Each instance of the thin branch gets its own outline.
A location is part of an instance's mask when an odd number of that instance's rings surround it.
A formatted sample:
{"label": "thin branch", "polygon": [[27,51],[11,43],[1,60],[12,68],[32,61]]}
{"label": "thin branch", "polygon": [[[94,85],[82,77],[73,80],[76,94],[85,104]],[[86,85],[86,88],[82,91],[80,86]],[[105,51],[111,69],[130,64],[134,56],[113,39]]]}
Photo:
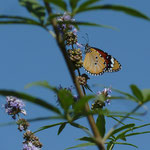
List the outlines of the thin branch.
{"label": "thin branch", "polygon": [[[51,21],[51,23],[53,27],[54,31],[56,35],[56,40],[59,47],[62,53],[68,68],[72,79],[76,88],[77,91],[80,98],[84,96],[84,94],[83,94],[79,84],[76,76],[73,69],[73,66],[67,54],[66,49],[64,42],[64,40],[58,30],[57,26],[57,22],[56,18],[52,18]],[[97,147],[98,145],[99,150],[105,150],[104,144],[102,140],[102,137],[101,137],[96,125],[94,119],[92,115],[88,115],[88,117],[87,115],[88,121],[90,125],[94,135],[97,142]],[[44,3],[48,13],[50,15],[52,14],[52,10],[49,4],[50,3],[45,2],[45,0],[44,1]],[[85,106],[85,110],[87,113],[90,109],[88,103]]]}

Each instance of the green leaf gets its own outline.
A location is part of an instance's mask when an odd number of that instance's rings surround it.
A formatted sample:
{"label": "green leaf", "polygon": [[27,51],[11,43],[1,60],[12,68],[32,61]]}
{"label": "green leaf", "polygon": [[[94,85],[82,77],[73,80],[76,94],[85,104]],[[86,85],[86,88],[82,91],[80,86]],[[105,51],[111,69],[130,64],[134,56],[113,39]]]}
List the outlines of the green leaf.
{"label": "green leaf", "polygon": [[23,99],[27,101],[35,104],[45,108],[54,112],[58,114],[62,114],[61,113],[58,108],[49,103],[48,104],[45,100],[32,96],[31,95],[20,92],[13,91],[9,90],[0,90],[0,95],[5,96],[15,96],[15,97]]}
{"label": "green leaf", "polygon": [[26,17],[16,16],[4,15],[0,15],[0,21],[1,19],[0,24],[24,24],[35,25],[42,26],[40,23],[32,19]]}
{"label": "green leaf", "polygon": [[141,91],[144,98],[143,101],[146,102],[150,101],[150,89],[145,89]]}
{"label": "green leaf", "polygon": [[148,133],[150,133],[150,131],[146,131],[142,132],[137,132],[124,135],[127,137],[137,135]]}
{"label": "green leaf", "polygon": [[74,12],[80,0],[69,0],[70,6],[72,10],[72,12]]}
{"label": "green leaf", "polygon": [[62,90],[59,90],[57,94],[59,101],[59,102],[61,106],[64,110],[64,111],[68,111],[69,107],[74,103],[74,100],[72,95],[71,92],[65,89],[60,89]]}
{"label": "green leaf", "polygon": [[103,114],[101,113],[100,113],[97,118],[96,123],[96,125],[99,131],[101,136],[104,137],[105,133],[105,118]]}
{"label": "green leaf", "polygon": [[114,130],[111,135],[111,136],[123,130],[134,127],[136,125],[134,124],[129,124],[125,125],[119,128]]}
{"label": "green leaf", "polygon": [[[27,122],[33,123],[32,122],[40,121],[51,120],[60,119],[58,120],[63,119],[65,118],[62,116],[49,116],[47,117],[40,117],[27,119],[26,118]],[[12,121],[14,122],[1,123],[0,126],[1,127],[13,125],[16,125],[16,122]]]}
{"label": "green leaf", "polygon": [[59,123],[58,123],[50,125],[44,126],[35,131],[34,133],[36,133],[43,130],[56,126],[63,124],[65,122],[61,122]]}
{"label": "green leaf", "polygon": [[57,135],[58,135],[62,132],[65,127],[67,123],[68,122],[64,122],[64,123],[60,125]]}
{"label": "green leaf", "polygon": [[135,85],[130,85],[130,87],[132,91],[132,92],[137,98],[141,103],[143,101],[143,97],[142,93],[139,88]]}
{"label": "green leaf", "polygon": [[112,150],[114,146],[114,142],[112,141],[110,141],[107,145],[107,150]]}
{"label": "green leaf", "polygon": [[96,96],[91,95],[89,96],[85,96],[80,99],[76,104],[75,102],[74,109],[74,110],[76,113],[81,112],[85,110],[85,104],[91,99],[95,97]]}
{"label": "green leaf", "polygon": [[144,14],[139,11],[132,8],[126,6],[118,5],[106,4],[108,5],[101,5],[89,7],[81,10],[76,13],[82,12],[96,10],[111,10],[116,11],[123,12],[127,14],[132,16],[137,17],[148,20],[150,20],[150,18],[148,17]]}
{"label": "green leaf", "polygon": [[84,147],[91,146],[95,146],[95,144],[93,143],[81,143],[83,144],[79,144],[75,146],[64,149],[66,150],[75,148]]}
{"label": "green leaf", "polygon": [[79,7],[79,9],[85,8],[101,0],[86,0],[86,1],[82,3]]}
{"label": "green leaf", "polygon": [[76,12],[80,12],[81,11],[82,13],[82,9],[83,10],[89,6],[101,0],[86,0],[85,2],[81,3],[81,4],[76,10]]}
{"label": "green leaf", "polygon": [[96,143],[94,138],[90,137],[83,137],[76,140],[91,142],[92,143]]}
{"label": "green leaf", "polygon": [[20,5],[24,6],[30,13],[31,15],[39,19],[40,22],[43,23],[45,19],[45,7],[41,6],[39,2],[36,0],[19,0]]}
{"label": "green leaf", "polygon": [[71,125],[77,128],[79,128],[85,130],[89,130],[89,129],[77,123],[73,122],[69,124],[71,124]]}
{"label": "green leaf", "polygon": [[49,85],[50,84],[46,81],[37,81],[39,82],[34,82],[30,83],[25,86],[26,89],[31,87],[34,86],[38,86],[46,88],[50,90],[53,90],[55,93],[57,90],[57,89]]}
{"label": "green leaf", "polygon": [[[125,96],[127,96],[124,98],[137,102],[139,102],[136,97],[135,97],[128,93],[121,91],[117,89],[112,88],[112,90]],[[110,98],[111,98],[111,97],[110,96]]]}
{"label": "green leaf", "polygon": [[131,146],[137,148],[139,148],[137,146],[130,143],[124,143],[118,142],[114,142],[114,144],[125,145]]}
{"label": "green leaf", "polygon": [[65,11],[67,11],[67,6],[66,2],[65,2],[62,0],[45,0],[45,2],[48,2],[53,4],[59,7]]}

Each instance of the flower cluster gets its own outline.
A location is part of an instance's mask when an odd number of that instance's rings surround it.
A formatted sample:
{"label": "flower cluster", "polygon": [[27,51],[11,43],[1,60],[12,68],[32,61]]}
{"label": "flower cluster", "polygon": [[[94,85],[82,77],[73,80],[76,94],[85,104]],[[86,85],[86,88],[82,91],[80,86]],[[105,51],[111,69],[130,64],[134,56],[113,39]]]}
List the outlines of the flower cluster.
{"label": "flower cluster", "polygon": [[68,55],[73,64],[76,69],[79,68],[81,68],[83,64],[82,57],[82,53],[80,49],[73,49],[75,50],[69,49],[68,51]]}
{"label": "flower cluster", "polygon": [[90,79],[86,74],[82,74],[81,76],[77,76],[77,77],[79,84],[84,86],[87,85],[87,80]]}
{"label": "flower cluster", "polygon": [[35,133],[32,133],[32,132],[28,130],[28,131],[24,133],[24,137],[22,137],[26,140],[23,142],[23,150],[41,150],[42,145],[39,140],[40,139],[33,134]]}
{"label": "flower cluster", "polygon": [[5,111],[9,114],[7,115],[11,115],[13,119],[16,119],[16,115],[20,115],[18,114],[21,113],[25,115],[26,115],[26,113],[25,109],[22,109],[26,106],[25,105],[22,100],[19,99],[15,97],[11,96],[7,96],[6,98],[6,102],[7,102],[4,107],[5,107]]}
{"label": "flower cluster", "polygon": [[[104,90],[102,92],[100,91],[97,92],[97,98],[92,105],[91,109],[102,108],[105,106],[105,102],[107,104],[110,104],[110,99],[108,99],[112,96],[110,95],[112,92],[110,88],[104,88]],[[106,101],[103,100],[104,98],[105,100]]]}
{"label": "flower cluster", "polygon": [[29,124],[26,119],[21,118],[17,121],[18,129],[18,130],[23,131],[23,130],[26,131],[29,125]]}
{"label": "flower cluster", "polygon": [[74,20],[69,12],[65,12],[62,17],[57,18],[58,24],[59,22],[58,28],[60,32],[61,32],[64,37],[66,44],[67,45],[72,45],[76,44],[78,47],[82,47],[82,45],[78,43],[77,38],[77,30],[78,32],[77,28],[73,27],[75,26],[71,24],[75,23],[75,18]]}

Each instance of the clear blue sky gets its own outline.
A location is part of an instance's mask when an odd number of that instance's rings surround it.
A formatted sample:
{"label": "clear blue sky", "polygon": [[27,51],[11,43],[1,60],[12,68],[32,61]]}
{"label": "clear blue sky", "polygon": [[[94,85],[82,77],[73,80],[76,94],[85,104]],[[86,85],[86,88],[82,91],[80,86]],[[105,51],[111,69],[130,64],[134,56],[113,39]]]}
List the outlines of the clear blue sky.
{"label": "clear blue sky", "polygon": [[[53,93],[39,87],[35,87],[25,90],[24,86],[30,82],[47,80],[52,85],[57,86],[60,84],[65,87],[73,85],[62,56],[54,39],[46,31],[39,27],[26,25],[0,25],[0,89],[11,89],[26,92],[45,99],[50,102],[56,105],[56,99]],[[92,77],[89,83],[90,85],[97,83],[108,86],[110,85],[115,88],[125,91],[130,92],[129,87],[130,84],[137,84],[141,89],[150,88],[150,68],[149,70],[150,43],[149,39],[150,33],[150,22],[123,14],[110,11],[96,11],[94,12],[86,13],[76,17],[75,19],[82,21],[89,21],[102,24],[110,25],[119,29],[121,31],[94,27],[81,27],[79,34],[79,38],[83,44],[85,42],[81,37],[88,33],[91,46],[97,47],[102,49],[114,56],[122,65],[122,70],[116,73],[106,73],[102,76]],[[64,148],[81,143],[74,140],[85,134],[82,131],[69,126],[68,125],[61,135],[57,137],[57,127],[52,128],[41,132],[37,134],[44,146],[42,150],[63,150]],[[18,150],[22,148],[22,133],[19,133],[16,126],[0,127],[0,140],[2,150]],[[18,0],[0,0],[0,14],[16,15],[29,16],[25,9],[18,5]],[[135,8],[150,16],[150,0],[115,0],[114,4],[121,4]],[[48,116],[52,114],[40,107],[26,102],[27,118],[31,118],[43,116]],[[129,138],[129,142],[130,142],[139,146],[139,150],[149,150],[149,142],[150,134],[145,135],[140,135],[133,138]],[[127,101],[115,101],[108,108],[119,111],[120,110],[130,110],[134,108],[135,104]],[[42,122],[31,123],[30,129],[33,131],[42,126],[54,123],[54,121],[44,121]],[[11,117],[7,115],[3,109],[0,109],[0,123],[5,122],[11,122]],[[135,122],[138,124],[150,123],[150,111],[146,116],[142,116],[143,122]],[[126,146],[116,146],[114,150],[134,150],[134,148]],[[107,119],[107,128],[111,128],[112,121]],[[5,102],[3,97],[0,97],[0,106]],[[105,0],[101,3],[112,3],[111,0]],[[97,149],[92,147],[82,149],[92,150]],[[87,121],[85,119],[80,122],[86,125]],[[94,88],[95,92],[102,89],[100,88]],[[150,127],[146,127],[145,130],[150,130]],[[150,108],[150,104],[146,105]]]}

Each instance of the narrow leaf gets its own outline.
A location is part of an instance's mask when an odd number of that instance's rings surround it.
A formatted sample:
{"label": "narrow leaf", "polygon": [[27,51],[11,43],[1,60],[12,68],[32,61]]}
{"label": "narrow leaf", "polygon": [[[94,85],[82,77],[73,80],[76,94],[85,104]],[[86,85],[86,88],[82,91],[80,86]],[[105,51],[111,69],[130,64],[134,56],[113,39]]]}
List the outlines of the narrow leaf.
{"label": "narrow leaf", "polygon": [[31,14],[33,16],[39,19],[40,22],[43,23],[45,18],[45,7],[41,6],[39,2],[36,0],[19,0],[20,5],[24,6]]}
{"label": "narrow leaf", "polygon": [[141,91],[143,95],[144,98],[143,101],[146,102],[150,101],[150,89],[145,89]]}
{"label": "narrow leaf", "polygon": [[64,149],[66,150],[76,148],[85,147],[90,146],[94,146],[96,144],[92,143],[84,143],[71,147]]}
{"label": "narrow leaf", "polygon": [[58,135],[62,132],[65,127],[67,123],[68,122],[63,122],[65,123],[61,124],[58,130],[58,134],[57,132]]}
{"label": "narrow leaf", "polygon": [[44,126],[35,131],[34,133],[36,133],[43,130],[56,126],[63,124],[65,122],[61,122],[59,123],[58,123],[50,125]]}
{"label": "narrow leaf", "polygon": [[131,146],[137,148],[139,148],[137,146],[130,143],[124,143],[118,142],[114,142],[114,144],[125,145]]}
{"label": "narrow leaf", "polygon": [[138,17],[143,19],[150,20],[150,18],[146,16],[146,15],[139,11],[129,7],[125,6],[117,5],[108,4],[106,5],[102,5],[89,7],[81,10],[77,12],[80,13],[78,12],[83,12],[93,10],[111,10],[116,11],[123,12],[129,15],[136,17]]}
{"label": "narrow leaf", "polygon": [[62,0],[45,0],[45,2],[48,2],[53,4],[57,6],[66,11],[67,11],[67,6],[66,2],[65,2]]}
{"label": "narrow leaf", "polygon": [[97,118],[96,123],[96,125],[99,131],[101,136],[104,137],[105,133],[105,118],[103,114],[101,113],[100,113]]}
{"label": "narrow leaf", "polygon": [[45,108],[59,114],[61,114],[58,108],[49,103],[48,104],[45,100],[35,97],[31,96],[31,95],[20,92],[13,91],[9,90],[0,90],[0,95],[5,96],[14,96],[18,98],[20,98],[35,104]]}
{"label": "narrow leaf", "polygon": [[135,85],[130,85],[130,87],[132,91],[132,92],[137,98],[141,103],[143,101],[143,97],[142,93],[139,88]]}
{"label": "narrow leaf", "polygon": [[76,140],[91,142],[92,143],[96,143],[94,138],[90,137],[83,137]]}
{"label": "narrow leaf", "polygon": [[124,135],[127,137],[137,135],[143,134],[150,133],[150,131],[146,131],[142,132],[137,132]]}
{"label": "narrow leaf", "polygon": [[125,125],[113,131],[114,132],[110,135],[113,135],[123,130],[134,127],[136,125],[134,124],[129,124]]}
{"label": "narrow leaf", "polygon": [[72,10],[73,13],[76,8],[80,0],[69,0],[69,3]]}
{"label": "narrow leaf", "polygon": [[38,86],[46,88],[50,90],[56,91],[56,88],[53,87],[49,85],[50,84],[46,81],[37,81],[39,82],[34,82],[30,83],[25,86],[25,89],[29,88],[33,86]]}

